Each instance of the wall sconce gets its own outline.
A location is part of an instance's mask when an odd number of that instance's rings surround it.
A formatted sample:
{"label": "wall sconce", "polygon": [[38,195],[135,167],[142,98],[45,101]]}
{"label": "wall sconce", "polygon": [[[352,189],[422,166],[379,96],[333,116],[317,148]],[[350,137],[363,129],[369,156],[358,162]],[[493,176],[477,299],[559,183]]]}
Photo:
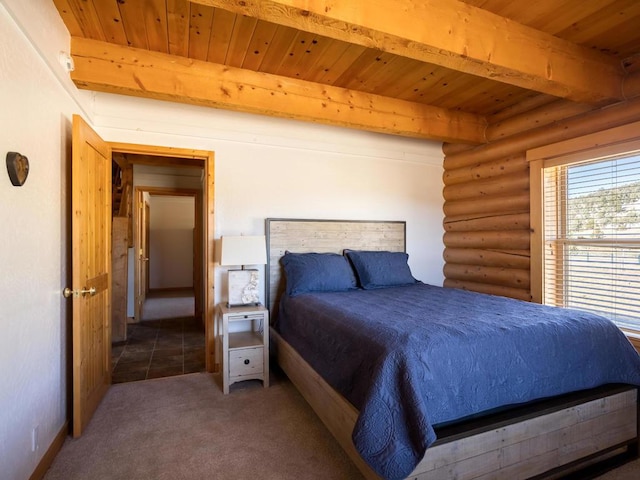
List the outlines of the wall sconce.
{"label": "wall sconce", "polygon": [[261,236],[222,236],[221,243],[221,257],[220,264],[224,266],[235,266],[242,265],[241,269],[228,270],[228,307],[255,305],[259,305],[259,273],[257,269],[245,269],[244,265],[266,265],[266,246],[265,235]]}

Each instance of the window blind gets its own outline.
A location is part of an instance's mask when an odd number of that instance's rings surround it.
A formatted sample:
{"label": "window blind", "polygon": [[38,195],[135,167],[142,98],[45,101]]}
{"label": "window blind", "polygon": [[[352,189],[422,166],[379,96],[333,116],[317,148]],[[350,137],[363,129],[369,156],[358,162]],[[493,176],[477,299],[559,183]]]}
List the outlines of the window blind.
{"label": "window blind", "polygon": [[592,311],[610,318],[620,326],[640,331],[640,155],[635,154],[576,164],[547,167],[543,169],[544,273],[544,303]]}

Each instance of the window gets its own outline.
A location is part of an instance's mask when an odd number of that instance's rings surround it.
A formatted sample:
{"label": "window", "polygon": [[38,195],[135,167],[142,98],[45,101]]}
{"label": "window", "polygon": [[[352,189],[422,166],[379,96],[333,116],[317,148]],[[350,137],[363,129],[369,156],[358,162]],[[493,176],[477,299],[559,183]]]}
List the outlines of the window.
{"label": "window", "polygon": [[543,168],[544,274],[544,303],[593,311],[608,317],[622,327],[640,330],[640,154]]}
{"label": "window", "polygon": [[591,311],[609,318],[621,327],[640,335],[640,137],[640,122],[635,123],[528,151],[526,156],[530,162],[531,188],[531,220],[532,232],[531,255],[531,286],[533,300],[547,304]]}

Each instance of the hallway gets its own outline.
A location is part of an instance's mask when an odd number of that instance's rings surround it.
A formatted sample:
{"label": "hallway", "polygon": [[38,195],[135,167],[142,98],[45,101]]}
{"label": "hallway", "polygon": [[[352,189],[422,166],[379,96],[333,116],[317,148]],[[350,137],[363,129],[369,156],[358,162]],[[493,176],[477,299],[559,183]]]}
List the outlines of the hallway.
{"label": "hallway", "polygon": [[200,320],[194,319],[194,299],[192,290],[149,293],[143,308],[143,321],[128,325],[127,341],[112,344],[112,384],[171,376],[205,371],[205,343],[204,328]]}

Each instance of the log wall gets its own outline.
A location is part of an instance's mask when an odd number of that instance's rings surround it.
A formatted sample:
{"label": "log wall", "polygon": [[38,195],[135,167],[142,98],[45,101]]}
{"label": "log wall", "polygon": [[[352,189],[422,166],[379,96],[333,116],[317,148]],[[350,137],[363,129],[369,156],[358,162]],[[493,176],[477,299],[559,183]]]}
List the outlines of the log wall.
{"label": "log wall", "polygon": [[[490,119],[486,134],[488,143],[475,147],[459,144],[445,144],[442,149],[445,155],[443,176],[444,184],[444,286],[465,289],[531,301],[530,278],[530,264],[540,259],[530,259],[529,167],[526,158],[526,150],[581,136],[640,120],[640,97],[622,103],[597,109],[588,106],[540,96],[519,107],[503,112]],[[631,76],[628,91],[637,96],[640,92],[640,76]]]}

